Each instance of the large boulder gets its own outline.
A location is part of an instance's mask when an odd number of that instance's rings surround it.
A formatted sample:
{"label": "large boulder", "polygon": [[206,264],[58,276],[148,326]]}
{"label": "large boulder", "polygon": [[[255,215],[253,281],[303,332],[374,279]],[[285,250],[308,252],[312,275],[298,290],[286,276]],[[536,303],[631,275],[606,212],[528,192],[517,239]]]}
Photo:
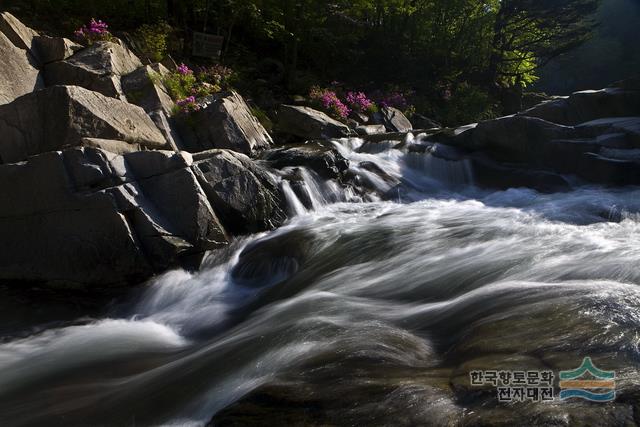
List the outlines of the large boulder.
{"label": "large boulder", "polygon": [[20,49],[26,50],[38,64],[40,63],[37,51],[34,47],[34,38],[38,37],[38,33],[25,25],[14,16],[8,12],[2,12],[0,15],[0,31],[11,41],[13,45]]}
{"label": "large boulder", "polygon": [[144,66],[127,75],[122,78],[122,88],[129,102],[142,107],[147,113],[151,113],[155,111],[161,111],[168,115],[172,115],[175,105],[161,81],[164,76],[169,73],[169,69],[160,64]]}
{"label": "large boulder", "polygon": [[411,116],[410,122],[413,128],[416,129],[437,129],[442,128],[441,124],[421,114],[416,113]]}
{"label": "large boulder", "polygon": [[268,230],[280,225],[287,218],[284,209],[284,198],[278,186],[277,180],[263,168],[243,154],[228,150],[212,150],[194,155],[194,162],[193,169],[205,193],[211,202],[215,211],[227,230],[234,234],[240,234],[253,233]]}
{"label": "large boulder", "polygon": [[383,107],[380,111],[382,118],[382,122],[385,126],[389,132],[406,132],[410,131],[414,128],[411,123],[403,113],[399,109],[392,107]]}
{"label": "large boulder", "polygon": [[337,138],[352,136],[352,132],[348,126],[338,121],[333,119],[324,113],[308,107],[288,105],[283,105],[279,108],[278,117],[278,130],[282,133],[299,137],[307,140]]}
{"label": "large boulder", "polygon": [[33,58],[26,50],[16,47],[4,33],[0,32],[0,58],[2,58],[0,65],[0,105],[11,102],[21,96],[43,87],[43,83]]}
{"label": "large boulder", "polygon": [[40,61],[43,64],[64,60],[72,56],[76,52],[84,48],[80,45],[66,38],[60,37],[38,36],[33,38],[33,45]]}
{"label": "large boulder", "polygon": [[[478,168],[486,171],[485,176],[496,176],[503,172],[505,181],[509,182],[508,176],[514,176],[513,167],[530,171],[525,174],[520,173],[517,182],[525,182],[533,177],[543,177],[537,171],[546,171],[554,173],[575,175],[587,181],[608,185],[640,185],[640,159],[637,154],[640,147],[640,117],[616,118],[600,119],[577,126],[566,126],[527,116],[509,116],[480,123],[473,127],[468,127],[461,132],[452,134],[441,133],[431,137],[445,143],[488,155],[491,159],[506,164],[506,169],[501,170],[484,162]],[[557,187],[556,176],[544,175],[544,189]]]}
{"label": "large boulder", "polygon": [[154,151],[134,152],[122,156],[92,148],[73,148],[58,152],[51,152],[32,157],[24,163],[0,165],[0,233],[3,237],[3,244],[0,248],[0,280],[15,282],[33,282],[56,286],[91,287],[98,290],[138,283],[172,266],[192,262],[206,251],[226,244],[227,237],[191,169],[191,158],[188,154]]}
{"label": "large boulder", "polygon": [[553,140],[570,138],[573,134],[573,128],[555,124],[541,119],[522,116],[508,116],[497,119],[481,122],[473,129],[467,132],[472,132],[473,137],[470,141],[472,149],[484,149],[490,152],[500,159],[517,162],[533,162],[544,156],[544,143]]}
{"label": "large boulder", "polygon": [[121,76],[131,73],[142,66],[141,61],[121,42],[100,41],[78,52],[69,58],[64,60],[47,64],[44,69],[45,82],[48,86],[57,85],[77,85],[101,93],[106,96],[118,98],[126,100],[121,84]]}
{"label": "large boulder", "polygon": [[282,148],[265,153],[264,158],[270,166],[279,169],[290,167],[306,167],[325,179],[339,179],[343,178],[349,168],[349,161],[341,155],[335,147],[328,143],[320,141],[315,141],[295,146]]}
{"label": "large boulder", "polygon": [[521,113],[520,115],[540,118],[552,122],[565,125],[575,125],[601,118],[640,116],[640,89],[621,81],[619,87],[607,88],[602,90],[577,92],[566,98],[544,102],[532,108]]}
{"label": "large boulder", "polygon": [[235,91],[218,93],[212,98],[210,103],[200,110],[182,118],[180,125],[180,134],[184,148],[192,153],[216,148],[221,149],[228,149],[246,154],[252,154],[258,150],[268,148],[273,142],[269,134],[253,114],[243,98]]}
{"label": "large boulder", "polygon": [[72,146],[82,145],[82,138],[116,139],[151,149],[162,149],[167,147],[166,140],[142,108],[79,87],[69,86],[57,86],[22,96],[9,104],[0,106],[0,162],[9,163],[23,160],[28,156]]}

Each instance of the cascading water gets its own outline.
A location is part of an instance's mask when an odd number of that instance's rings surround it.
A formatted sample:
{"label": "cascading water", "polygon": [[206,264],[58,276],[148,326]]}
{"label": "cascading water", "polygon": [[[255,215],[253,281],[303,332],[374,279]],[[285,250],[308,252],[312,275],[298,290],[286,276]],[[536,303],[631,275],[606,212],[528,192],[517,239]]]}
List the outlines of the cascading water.
{"label": "cascading water", "polygon": [[[337,185],[302,168],[298,181],[280,180],[292,214],[297,214],[282,228],[234,242],[228,249],[211,254],[199,272],[174,271],[162,275],[129,303],[112,308],[110,316],[24,330],[0,343],[0,414],[4,425],[203,425],[213,418],[212,425],[565,425],[631,425],[638,422],[640,395],[638,381],[640,306],[640,189],[611,190],[583,187],[567,193],[543,194],[525,189],[492,192],[475,189],[469,164],[432,151],[422,153],[406,149],[414,140],[376,145],[353,139],[333,142],[338,150],[350,160],[351,171],[370,192],[364,199],[353,191],[339,192]],[[616,406],[569,402],[497,404],[494,390],[469,386],[469,371],[476,369],[558,370],[576,368],[585,356],[616,371]]]}

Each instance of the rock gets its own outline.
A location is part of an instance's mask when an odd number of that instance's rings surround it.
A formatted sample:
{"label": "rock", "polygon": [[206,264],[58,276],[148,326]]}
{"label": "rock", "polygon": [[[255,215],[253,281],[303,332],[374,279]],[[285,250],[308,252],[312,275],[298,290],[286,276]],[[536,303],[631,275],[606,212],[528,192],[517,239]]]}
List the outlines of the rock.
{"label": "rock", "polygon": [[178,128],[184,149],[191,152],[205,151],[214,148],[228,149],[246,154],[252,154],[259,150],[269,147],[273,142],[267,131],[253,114],[244,99],[235,91],[218,93],[213,97],[211,103],[201,110],[178,119]]}
{"label": "rock", "polygon": [[413,129],[437,129],[442,128],[442,125],[435,121],[421,114],[416,113],[411,116],[410,122],[412,125]]}
{"label": "rock", "polygon": [[0,105],[11,102],[21,96],[43,87],[43,83],[38,71],[33,57],[25,50],[16,47],[4,34],[0,32],[0,58],[2,58],[2,62],[0,66]]}
{"label": "rock", "polygon": [[297,167],[301,166],[309,168],[325,179],[338,179],[342,178],[349,168],[349,161],[342,156],[334,147],[322,142],[312,142],[293,147],[289,147],[275,150],[266,153],[264,157],[273,168],[280,169],[287,167]]}
{"label": "rock", "polygon": [[383,107],[380,111],[382,118],[383,123],[389,132],[407,132],[412,130],[413,128],[411,123],[401,111],[393,107]]}
{"label": "rock", "polygon": [[620,87],[609,88],[595,91],[587,91],[577,92],[568,97],[542,103],[519,114],[525,116],[541,118],[551,122],[566,125],[575,125],[601,118],[640,116],[640,90],[634,89],[632,85],[625,86],[624,82],[620,82]]}
{"label": "rock", "polygon": [[58,37],[38,36],[34,38],[34,47],[42,64],[47,64],[53,62],[65,60],[70,57],[76,52],[84,48],[80,45],[66,38]]}
{"label": "rock", "polygon": [[76,53],[68,59],[52,63],[46,65],[44,71],[46,86],[59,85],[77,85],[101,93],[106,96],[118,98],[126,101],[126,99],[121,87],[120,77],[130,73],[143,66],[140,60],[121,42],[113,42],[101,41]]}
{"label": "rock", "polygon": [[[431,139],[488,155],[493,162],[480,161],[476,170],[483,171],[480,175],[485,182],[479,184],[499,188],[505,185],[527,186],[545,191],[564,188],[566,181],[557,174],[571,174],[591,182],[606,185],[640,185],[640,160],[635,152],[640,146],[640,117],[627,117],[600,119],[574,126],[564,126],[533,117],[516,115],[483,122],[463,130],[442,132],[431,135]],[[495,161],[508,164],[499,167]],[[501,186],[499,180],[505,181]]]}
{"label": "rock", "polygon": [[325,139],[346,137],[352,135],[352,132],[347,125],[333,119],[324,113],[307,107],[288,105],[283,105],[279,108],[278,117],[278,129],[281,133],[292,135],[309,140],[314,139]]}
{"label": "rock", "polygon": [[34,38],[38,36],[38,33],[34,30],[26,26],[14,16],[8,12],[2,12],[0,15],[0,30],[12,43],[16,47],[27,51],[39,66],[40,62],[37,49],[34,49]]}
{"label": "rock", "polygon": [[211,202],[215,211],[227,230],[234,234],[241,234],[254,233],[271,229],[281,225],[286,218],[283,208],[284,204],[284,198],[279,190],[277,181],[268,173],[245,155],[229,150],[211,150],[196,155],[193,169],[205,193]]}
{"label": "rock", "polygon": [[166,140],[142,108],[79,87],[69,86],[56,86],[22,96],[9,104],[0,106],[0,135],[4,135],[0,143],[0,162],[9,163],[23,160],[28,156],[72,146],[82,145],[82,138],[116,139],[147,148],[162,149],[167,147]]}
{"label": "rock", "polygon": [[93,290],[107,290],[113,287],[139,283],[155,273],[202,256],[205,251],[226,244],[227,238],[189,165],[190,157],[170,152],[149,151],[118,155],[94,148],[73,148],[58,152],[51,152],[32,157],[24,163],[0,165],[0,204],[3,208],[0,223],[3,244],[0,250],[0,280],[41,283],[51,286],[89,287]]}
{"label": "rock", "polygon": [[351,111],[349,115],[349,118],[355,121],[359,124],[363,125],[368,123],[369,121],[369,117],[368,115],[361,112],[355,111]]}
{"label": "rock", "polygon": [[356,132],[359,136],[363,136],[372,135],[382,134],[386,132],[386,129],[384,125],[365,125],[363,126],[359,126],[355,128]]}
{"label": "rock", "polygon": [[559,125],[537,118],[521,116],[507,116],[498,119],[482,122],[470,131],[472,136],[470,141],[472,149],[483,149],[487,150],[500,160],[506,160],[514,162],[525,162],[534,163],[546,156],[544,143],[549,141],[570,138],[574,135],[573,128]]}
{"label": "rock", "polygon": [[98,148],[116,154],[123,154],[142,150],[142,147],[138,144],[117,140],[110,139],[92,138],[86,137],[81,139],[80,146],[85,147]]}
{"label": "rock", "polygon": [[510,188],[530,188],[543,193],[550,193],[569,190],[571,187],[565,178],[556,173],[540,170],[533,170],[500,164],[482,155],[476,155],[470,158],[473,172],[474,184],[484,188],[489,188],[501,190],[506,190]]}
{"label": "rock", "polygon": [[212,102],[202,109],[179,121],[180,136],[186,150],[192,152],[206,151],[213,148],[228,149],[246,154],[251,154],[258,150],[268,148],[273,142],[269,134],[254,115],[242,97],[234,91],[217,94],[213,97]]}
{"label": "rock", "polygon": [[175,104],[167,92],[161,81],[163,75],[170,71],[160,64],[155,64],[155,66],[148,65],[140,68],[122,78],[122,88],[128,101],[143,108],[148,114],[158,110],[163,112],[167,115],[171,115],[175,106]]}

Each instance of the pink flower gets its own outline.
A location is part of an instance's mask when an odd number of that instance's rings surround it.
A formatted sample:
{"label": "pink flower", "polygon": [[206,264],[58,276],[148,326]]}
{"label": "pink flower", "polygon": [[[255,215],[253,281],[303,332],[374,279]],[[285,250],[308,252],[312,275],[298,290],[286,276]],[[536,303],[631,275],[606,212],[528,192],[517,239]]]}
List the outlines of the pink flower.
{"label": "pink flower", "polygon": [[362,112],[369,110],[373,106],[373,102],[362,92],[348,92],[346,98],[347,103],[351,109]]}
{"label": "pink flower", "polygon": [[183,63],[182,63],[178,66],[177,70],[179,74],[185,75],[192,74],[193,72],[188,66]]}
{"label": "pink flower", "polygon": [[112,39],[112,36],[108,29],[109,26],[104,22],[100,20],[96,20],[92,18],[88,25],[84,25],[74,32],[75,36],[82,41],[89,42],[87,43],[91,44],[96,41],[107,40]]}
{"label": "pink flower", "polygon": [[195,96],[189,96],[189,97],[176,101],[176,103],[182,113],[187,113],[194,112],[200,110],[200,106],[197,102]]}

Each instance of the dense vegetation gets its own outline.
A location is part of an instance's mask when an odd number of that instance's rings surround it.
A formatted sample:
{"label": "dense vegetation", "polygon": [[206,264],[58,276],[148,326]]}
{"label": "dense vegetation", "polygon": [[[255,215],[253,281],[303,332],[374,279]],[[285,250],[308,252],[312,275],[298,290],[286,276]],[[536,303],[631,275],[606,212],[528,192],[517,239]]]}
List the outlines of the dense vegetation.
{"label": "dense vegetation", "polygon": [[71,32],[93,17],[107,21],[115,34],[125,31],[143,41],[141,49],[150,60],[159,60],[168,52],[179,62],[187,56],[191,31],[204,31],[225,36],[222,61],[236,71],[238,86],[252,96],[257,104],[268,110],[277,103],[297,94],[307,96],[312,88],[329,88],[334,91],[362,91],[373,97],[374,92],[400,94],[411,101],[417,111],[449,124],[466,122],[519,108],[519,94],[538,79],[538,69],[552,60],[582,44],[592,33],[600,0],[492,0],[481,2],[470,0],[167,0],[32,0],[28,2],[7,0],[6,4],[18,15],[36,27],[55,32]]}

